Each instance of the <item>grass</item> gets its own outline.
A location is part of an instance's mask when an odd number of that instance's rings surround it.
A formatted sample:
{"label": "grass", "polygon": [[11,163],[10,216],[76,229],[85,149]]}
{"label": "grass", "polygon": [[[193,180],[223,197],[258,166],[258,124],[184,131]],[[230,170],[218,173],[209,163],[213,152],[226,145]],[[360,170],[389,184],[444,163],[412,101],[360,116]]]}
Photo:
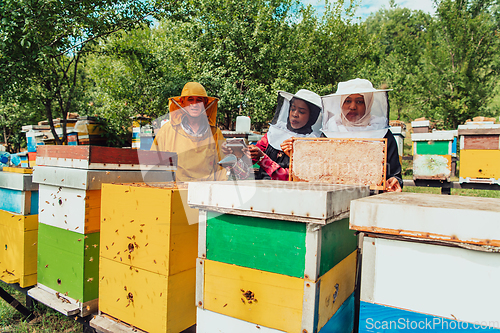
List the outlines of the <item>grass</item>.
{"label": "grass", "polygon": [[[451,189],[451,195],[467,196],[476,197],[500,198],[500,191],[496,190],[485,190],[463,189]],[[421,193],[436,194],[440,194],[442,188],[434,187],[424,187],[408,186],[403,187],[403,192]]]}
{"label": "grass", "polygon": [[[36,304],[34,310],[34,318],[29,323],[24,321],[24,317],[4,300],[0,298],[0,332],[19,333],[50,333],[55,332],[62,333],[83,332],[83,325],[77,322],[73,318],[67,317],[52,309],[40,303]],[[26,296],[12,286],[0,281],[0,286],[22,304],[26,306]]]}

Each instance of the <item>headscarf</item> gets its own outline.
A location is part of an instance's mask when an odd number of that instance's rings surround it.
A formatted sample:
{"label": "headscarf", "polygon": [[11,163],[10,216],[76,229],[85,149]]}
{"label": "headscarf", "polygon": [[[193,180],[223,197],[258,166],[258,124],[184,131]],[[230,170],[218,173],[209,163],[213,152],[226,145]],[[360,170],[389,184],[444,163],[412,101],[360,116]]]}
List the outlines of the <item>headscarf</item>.
{"label": "headscarf", "polygon": [[[375,89],[370,81],[358,78],[344,82],[340,82],[336,93],[321,97],[324,109],[323,124],[322,132],[328,137],[341,137],[380,138],[384,137],[389,127],[388,120],[389,114],[389,110],[387,98],[387,92],[393,89]],[[347,97],[354,94],[359,94],[363,96],[366,108],[365,113],[362,118],[354,122],[350,122],[346,117],[342,109],[342,105]]]}
{"label": "headscarf", "polygon": [[[275,149],[281,151],[281,147],[280,146],[283,141],[292,137],[320,137],[321,116],[321,97],[317,94],[311,91],[304,89],[300,89],[295,95],[284,91],[279,91],[276,111],[267,134],[269,144]],[[305,101],[308,104],[310,112],[309,119],[306,125],[301,128],[296,130],[291,127],[289,118],[291,102],[295,98]]]}
{"label": "headscarf", "polygon": [[342,108],[341,117],[343,126],[358,127],[365,127],[370,124],[371,116],[371,109],[373,101],[373,93],[362,93],[364,100],[366,109],[365,110],[365,114],[359,119],[356,122],[352,122],[347,119],[342,107],[346,99],[353,94],[349,95],[341,95],[341,110]]}

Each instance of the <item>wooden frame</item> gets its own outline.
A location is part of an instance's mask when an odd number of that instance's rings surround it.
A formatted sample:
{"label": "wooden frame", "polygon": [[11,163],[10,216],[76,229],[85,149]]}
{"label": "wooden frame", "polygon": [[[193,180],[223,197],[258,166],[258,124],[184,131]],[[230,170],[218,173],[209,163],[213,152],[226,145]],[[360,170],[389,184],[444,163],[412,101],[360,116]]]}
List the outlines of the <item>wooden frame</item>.
{"label": "wooden frame", "polygon": [[[359,138],[292,138],[292,150],[290,159],[289,180],[292,181],[309,181],[302,179],[295,175],[294,170],[294,146],[296,141],[328,142],[336,142],[334,141],[343,142],[372,142],[376,141],[384,143],[383,154],[382,168],[379,181],[377,183],[373,183],[368,184],[371,190],[384,190],[386,186],[386,174],[387,152],[387,139]],[[359,183],[345,182],[344,184],[355,185],[359,185]],[[323,161],[327,161],[329,157],[325,156]]]}

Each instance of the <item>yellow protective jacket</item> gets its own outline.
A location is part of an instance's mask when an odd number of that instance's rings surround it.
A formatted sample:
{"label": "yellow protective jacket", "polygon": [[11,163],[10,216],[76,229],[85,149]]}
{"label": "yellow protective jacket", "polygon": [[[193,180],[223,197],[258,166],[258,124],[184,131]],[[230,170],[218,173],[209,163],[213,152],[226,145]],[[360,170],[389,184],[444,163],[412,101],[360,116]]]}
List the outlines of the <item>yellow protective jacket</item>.
{"label": "yellow protective jacket", "polygon": [[185,132],[181,125],[182,118],[185,116],[184,112],[171,100],[175,99],[179,104],[180,97],[183,96],[198,96],[207,97],[205,90],[200,84],[194,83],[187,83],[183,90],[182,95],[178,97],[174,97],[169,100],[170,121],[164,124],[156,136],[152,145],[151,150],[176,152],[178,156],[178,162],[176,174],[177,181],[194,181],[225,180],[227,179],[225,170],[217,164],[224,156],[220,148],[222,144],[225,140],[220,130],[216,127],[217,103],[217,98],[208,97],[208,107],[206,114],[209,124],[209,128],[205,134],[201,137],[194,137]]}

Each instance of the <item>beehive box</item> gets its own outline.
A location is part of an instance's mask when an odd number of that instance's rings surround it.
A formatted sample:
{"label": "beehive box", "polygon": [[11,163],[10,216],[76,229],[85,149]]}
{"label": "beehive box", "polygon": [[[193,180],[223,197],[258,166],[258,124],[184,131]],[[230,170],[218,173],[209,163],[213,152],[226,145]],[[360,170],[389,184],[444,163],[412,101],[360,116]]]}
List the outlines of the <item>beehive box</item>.
{"label": "beehive box", "polygon": [[495,184],[500,184],[500,124],[491,124],[471,123],[473,124],[459,125],[458,130],[460,138],[460,183],[472,183],[477,182]]}
{"label": "beehive box", "polygon": [[413,133],[411,137],[412,141],[412,151],[413,155],[447,155],[456,156],[456,144],[457,130],[454,131],[435,131],[431,133]]}
{"label": "beehive box", "polygon": [[350,184],[369,185],[372,190],[383,190],[385,186],[387,151],[387,139],[362,139],[308,138],[300,139],[294,138],[290,166],[290,180],[297,181],[318,182],[334,184]]}
{"label": "beehive box", "polygon": [[442,180],[449,181],[452,173],[452,168],[454,171],[454,162],[451,157],[456,156],[456,144],[457,130],[453,131],[434,131],[431,133],[416,133],[412,134],[413,173],[413,179]]}
{"label": "beehive box", "polygon": [[[43,223],[39,223],[38,238],[38,287],[30,290],[30,295],[42,302],[47,299],[50,305],[56,304],[56,309],[68,315],[78,314],[84,316],[97,310],[98,284],[99,256],[99,232],[84,234],[48,225]],[[52,300],[43,296],[44,292],[48,292]]]}
{"label": "beehive box", "polygon": [[0,210],[0,280],[9,283],[18,283],[23,288],[36,284],[37,278],[36,262],[37,258],[37,230],[38,228],[37,215],[22,215]]}
{"label": "beehive box", "polygon": [[10,168],[4,168],[4,171],[0,172],[0,210],[2,210],[22,215],[34,215],[38,214],[38,184],[32,182],[32,174],[29,173],[30,169]]}
{"label": "beehive box", "polygon": [[420,120],[418,121],[412,121],[411,124],[413,131],[413,133],[428,133],[430,129],[430,121],[428,120]]}
{"label": "beehive box", "polygon": [[339,332],[352,332],[354,317],[354,303],[349,301],[354,291],[357,253],[356,236],[348,228],[349,200],[369,195],[369,186],[316,184],[300,182],[260,181],[243,181],[236,184],[230,183],[204,182],[189,184],[188,201],[191,206],[200,209],[196,301],[201,319],[196,325],[199,332],[215,332],[212,322],[219,322],[221,332],[241,331],[252,327],[262,327],[272,331],[299,332],[319,332],[331,325],[340,327]]}
{"label": "beehive box", "polygon": [[27,169],[11,168],[6,167],[0,174],[0,244],[1,248],[0,255],[0,280],[9,283],[18,283],[23,288],[36,284],[37,237],[38,224],[37,220],[38,204],[38,185],[32,183],[32,175],[28,173]]}
{"label": "beehive box", "polygon": [[[120,185],[104,184],[102,192],[102,214],[99,291],[99,308],[102,314],[115,318],[127,325],[149,332],[179,332],[195,324],[196,320],[195,291],[195,270],[197,250],[198,226],[198,211],[187,206],[187,190],[176,188],[173,183],[147,185]],[[104,331],[104,325],[98,323],[106,317],[100,316],[90,324],[99,331]]]}
{"label": "beehive box", "polygon": [[450,181],[450,179],[452,168],[452,159],[451,155],[413,155],[413,180],[419,179],[442,180]]}
{"label": "beehive box", "polygon": [[361,296],[359,332],[371,332],[376,331],[395,332],[417,330],[451,332],[455,330],[480,331],[500,328],[498,324],[498,308],[494,301],[500,297],[498,282],[500,278],[500,203],[498,199],[464,197],[409,193],[388,193],[353,201],[351,207],[351,228],[366,232],[362,246]]}
{"label": "beehive box", "polygon": [[[128,165],[121,165],[118,170],[92,170],[76,168],[47,166],[35,166],[33,180],[39,184],[39,226],[41,231],[38,236],[39,267],[38,286],[28,292],[32,297],[67,315],[77,314],[83,316],[96,311],[98,303],[98,273],[99,261],[101,189],[101,184],[125,181],[134,182],[143,182],[145,178],[150,181],[172,180],[173,171],[167,170],[150,171],[146,173],[136,170],[127,170]],[[47,162],[57,164],[60,160],[54,159]],[[80,147],[69,147],[75,149]]]}
{"label": "beehive box", "polygon": [[406,136],[406,129],[401,126],[392,126],[391,125],[390,130],[394,137],[396,141],[398,149],[398,154],[400,158],[400,164],[402,161],[402,157],[404,154],[404,139]]}

